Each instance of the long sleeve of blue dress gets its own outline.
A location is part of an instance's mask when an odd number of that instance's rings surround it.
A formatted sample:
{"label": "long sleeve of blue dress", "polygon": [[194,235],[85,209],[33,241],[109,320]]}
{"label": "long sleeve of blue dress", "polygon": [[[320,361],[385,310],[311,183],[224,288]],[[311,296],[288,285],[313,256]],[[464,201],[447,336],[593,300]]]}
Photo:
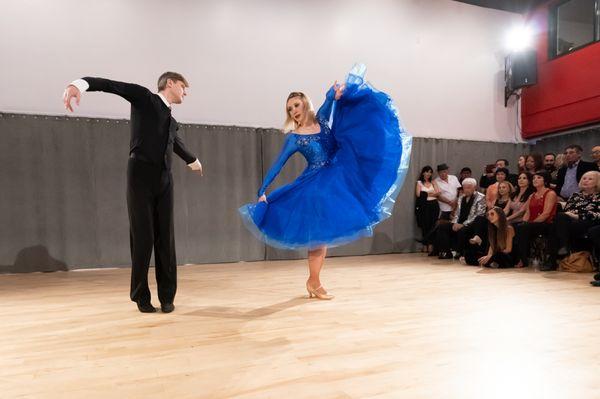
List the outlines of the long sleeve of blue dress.
{"label": "long sleeve of blue dress", "polygon": [[331,129],[333,120],[333,115],[335,108],[335,91],[332,86],[326,94],[326,98],[323,104],[319,109],[317,113],[317,117],[322,123],[326,123]]}
{"label": "long sleeve of blue dress", "polygon": [[268,187],[279,173],[287,161],[298,149],[295,138],[293,134],[289,134],[285,141],[284,145],[277,158],[275,162],[271,167],[265,177],[262,185],[258,191],[258,197],[262,196],[265,192]]}

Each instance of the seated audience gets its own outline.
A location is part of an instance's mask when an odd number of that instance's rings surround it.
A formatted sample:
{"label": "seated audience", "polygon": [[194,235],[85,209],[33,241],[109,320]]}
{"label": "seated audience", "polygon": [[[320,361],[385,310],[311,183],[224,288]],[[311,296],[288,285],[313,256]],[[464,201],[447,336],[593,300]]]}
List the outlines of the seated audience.
{"label": "seated audience", "polygon": [[488,234],[487,238],[489,243],[489,248],[487,254],[477,260],[479,265],[487,267],[500,268],[507,268],[514,267],[514,262],[512,254],[513,244],[513,240],[515,236],[514,228],[507,222],[507,218],[502,208],[498,207],[494,207],[488,211],[487,215],[488,221]]}
{"label": "seated audience", "polygon": [[542,155],[538,153],[531,153],[533,154],[529,154],[526,158],[525,167],[526,171],[533,175],[536,171],[539,171],[544,169]]}
{"label": "seated audience", "polygon": [[518,181],[516,190],[512,195],[509,204],[509,210],[507,219],[509,223],[514,225],[522,222],[526,209],[527,200],[534,191],[532,175],[526,172],[521,172],[518,177]]}
{"label": "seated audience", "polygon": [[502,208],[505,214],[509,213],[509,204],[511,199],[511,195],[514,193],[514,188],[510,182],[506,181],[501,181],[503,182],[498,183],[497,195],[493,207],[497,207]]}
{"label": "seated audience", "polygon": [[488,209],[491,209],[494,205],[498,192],[498,187],[499,183],[504,182],[509,174],[508,169],[504,168],[497,168],[495,174],[495,178],[496,182],[488,187],[486,191],[486,204]]}
{"label": "seated audience", "polygon": [[591,155],[594,163],[596,163],[597,169],[598,170],[600,171],[600,144],[599,146],[595,146],[592,148]]}
{"label": "seated audience", "polygon": [[[538,235],[548,237],[557,209],[557,194],[549,188],[550,182],[550,175],[544,171],[539,171],[533,174],[533,186],[536,190],[529,198],[525,206],[526,208],[522,223],[516,227],[516,234],[518,245],[518,253],[519,261],[516,267],[527,267],[529,263],[530,242]],[[550,264],[540,266],[540,270],[554,270]]]}
{"label": "seated audience", "polygon": [[574,249],[580,250],[585,249],[577,246],[583,241],[582,239],[591,228],[600,225],[600,172],[594,171],[589,171],[584,174],[579,183],[580,191],[572,194],[566,203],[564,212],[556,214],[554,225],[554,231],[551,238],[550,245],[550,262],[555,263],[558,257],[564,257]]}
{"label": "seated audience", "polygon": [[585,172],[598,170],[598,166],[594,163],[581,160],[583,149],[578,145],[571,145],[565,148],[565,154],[566,164],[559,169],[557,174],[556,189],[557,194],[566,201],[575,192],[579,191],[579,181]]}
{"label": "seated audience", "polygon": [[525,168],[526,160],[526,155],[522,155],[520,156],[519,156],[517,165],[518,167],[518,173],[521,173],[526,171],[526,166]]}
{"label": "seated audience", "polygon": [[439,254],[439,259],[451,259],[453,256],[451,252],[452,249],[456,251],[455,258],[459,258],[463,253],[467,240],[476,235],[480,237],[484,235],[486,222],[485,215],[486,210],[485,205],[485,196],[481,193],[476,191],[477,181],[472,178],[468,178],[463,181],[463,193],[458,199],[458,204],[450,224],[439,225],[437,231],[435,249]]}

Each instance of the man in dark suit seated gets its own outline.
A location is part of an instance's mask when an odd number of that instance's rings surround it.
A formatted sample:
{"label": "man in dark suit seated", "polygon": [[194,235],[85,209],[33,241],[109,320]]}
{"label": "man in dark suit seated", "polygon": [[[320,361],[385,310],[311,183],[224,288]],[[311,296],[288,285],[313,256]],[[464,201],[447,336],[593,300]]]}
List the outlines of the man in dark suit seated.
{"label": "man in dark suit seated", "polygon": [[560,168],[557,175],[556,190],[557,194],[565,200],[568,200],[572,194],[579,191],[579,181],[584,174],[589,171],[598,171],[598,166],[594,163],[581,160],[583,149],[578,145],[574,144],[566,147],[565,151],[566,165]]}

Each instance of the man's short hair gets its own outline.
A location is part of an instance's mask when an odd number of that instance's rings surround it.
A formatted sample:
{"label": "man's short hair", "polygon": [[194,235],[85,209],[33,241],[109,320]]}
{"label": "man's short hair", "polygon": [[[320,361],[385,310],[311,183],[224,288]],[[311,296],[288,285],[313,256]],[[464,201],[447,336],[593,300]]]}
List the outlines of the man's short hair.
{"label": "man's short hair", "polygon": [[581,146],[576,144],[574,144],[567,146],[565,149],[565,151],[571,149],[575,149],[578,153],[582,153],[583,151],[582,147]]}
{"label": "man's short hair", "polygon": [[498,168],[495,173],[496,176],[499,173],[504,173],[508,178],[509,174],[509,170],[506,168]]}
{"label": "man's short hair", "polygon": [[500,161],[503,161],[505,165],[505,166],[509,166],[509,161],[506,159],[498,159],[497,158],[496,163]]}
{"label": "man's short hair", "polygon": [[175,82],[180,81],[184,83],[185,87],[189,87],[189,85],[186,79],[180,74],[176,72],[168,72],[170,71],[163,73],[159,78],[157,83],[158,89],[158,91],[162,91],[166,88],[167,82],[169,79]]}
{"label": "man's short hair", "polygon": [[549,152],[545,154],[544,157],[549,156],[547,155],[551,155],[555,158],[556,158],[556,154],[552,152]]}

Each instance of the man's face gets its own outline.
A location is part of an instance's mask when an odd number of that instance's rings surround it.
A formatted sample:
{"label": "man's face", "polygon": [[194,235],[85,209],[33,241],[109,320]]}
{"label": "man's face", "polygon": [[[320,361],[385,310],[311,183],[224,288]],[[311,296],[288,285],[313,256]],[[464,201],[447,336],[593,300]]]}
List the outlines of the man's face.
{"label": "man's face", "polygon": [[174,81],[170,79],[167,81],[167,85],[165,89],[165,95],[170,98],[172,103],[177,104],[181,104],[184,98],[187,94],[185,83],[181,81]]}
{"label": "man's face", "polygon": [[443,180],[447,180],[449,174],[447,168],[446,170],[442,170],[438,172],[439,177]]}
{"label": "man's face", "polygon": [[496,163],[496,169],[505,168],[506,168],[506,164],[504,160],[498,160]]}
{"label": "man's face", "polygon": [[549,154],[545,156],[544,160],[544,164],[546,168],[548,168],[553,167],[555,163],[555,159],[554,155]]}
{"label": "man's face", "polygon": [[466,184],[462,186],[463,188],[463,192],[465,196],[472,196],[475,190],[475,186],[472,184]]}
{"label": "man's face", "polygon": [[592,150],[591,155],[595,162],[600,162],[600,146],[596,146],[592,148]]}
{"label": "man's face", "polygon": [[567,162],[567,163],[572,164],[576,162],[581,158],[581,154],[574,148],[569,148],[565,150],[565,155]]}

